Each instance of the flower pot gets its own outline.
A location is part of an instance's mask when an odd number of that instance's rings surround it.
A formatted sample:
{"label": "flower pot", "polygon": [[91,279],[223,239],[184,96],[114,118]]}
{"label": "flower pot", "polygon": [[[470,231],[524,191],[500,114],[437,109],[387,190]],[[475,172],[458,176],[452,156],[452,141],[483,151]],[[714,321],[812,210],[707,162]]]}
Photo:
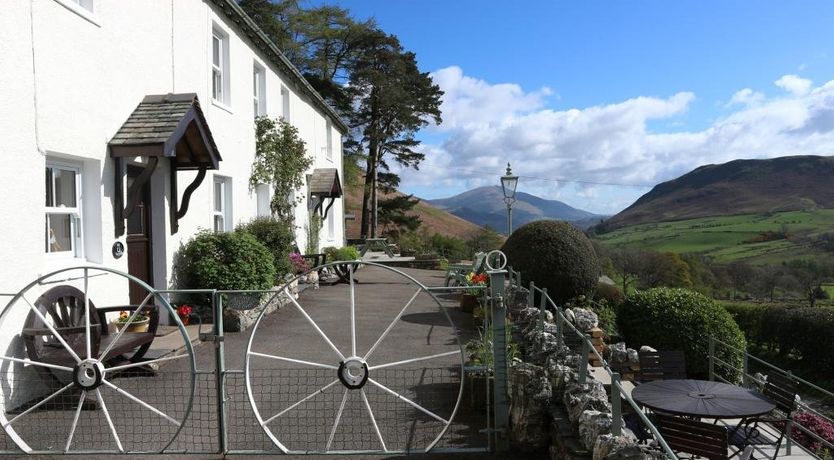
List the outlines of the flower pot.
{"label": "flower pot", "polygon": [[472,294],[462,293],[460,301],[460,307],[463,312],[472,313],[475,308],[479,306],[478,296]]}
{"label": "flower pot", "polygon": [[[125,332],[146,332],[148,331],[150,319],[146,319],[142,320],[136,320],[132,321]],[[125,325],[121,323],[116,323],[117,330],[121,330]]]}
{"label": "flower pot", "polygon": [[190,315],[185,315],[179,317],[183,325],[186,326],[190,324]]}

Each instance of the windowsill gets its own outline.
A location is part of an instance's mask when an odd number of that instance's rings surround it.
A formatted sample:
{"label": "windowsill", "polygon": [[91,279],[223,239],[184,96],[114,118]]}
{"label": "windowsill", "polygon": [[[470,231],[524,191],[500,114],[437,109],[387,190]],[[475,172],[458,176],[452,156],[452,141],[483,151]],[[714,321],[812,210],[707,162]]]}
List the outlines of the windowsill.
{"label": "windowsill", "polygon": [[211,101],[213,106],[217,107],[230,114],[234,114],[234,113],[231,107],[222,102],[216,100],[216,99],[212,98]]}
{"label": "windowsill", "polygon": [[96,15],[92,12],[73,2],[69,0],[54,0],[59,4],[76,14],[97,27],[101,27],[100,21]]}
{"label": "windowsill", "polygon": [[[75,267],[83,266],[90,267],[106,267],[102,264],[92,262],[85,258],[52,256],[49,254],[45,254],[45,259],[42,270],[37,274],[38,278],[48,275],[54,272]],[[83,279],[83,274],[79,271],[67,271],[52,278],[44,284],[51,284],[79,279]],[[99,276],[104,274],[103,271],[90,276]]]}

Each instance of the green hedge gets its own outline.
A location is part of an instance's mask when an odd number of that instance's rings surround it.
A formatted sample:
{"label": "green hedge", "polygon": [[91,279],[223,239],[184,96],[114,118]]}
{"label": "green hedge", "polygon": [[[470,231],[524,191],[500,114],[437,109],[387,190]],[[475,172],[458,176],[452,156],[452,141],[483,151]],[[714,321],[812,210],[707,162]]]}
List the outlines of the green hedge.
{"label": "green hedge", "polygon": [[829,340],[829,335],[834,329],[834,307],[790,307],[775,305],[767,305],[736,303],[728,303],[723,306],[739,323],[750,343],[776,351],[784,358],[789,357],[798,361],[816,374],[830,378],[834,376],[834,341]]}
{"label": "green hedge", "polygon": [[[620,333],[631,347],[637,348],[643,345],[648,345],[659,350],[682,350],[686,357],[688,375],[692,378],[706,378],[708,374],[708,340],[710,336],[741,350],[747,349],[744,336],[736,323],[727,311],[711,299],[699,293],[683,289],[656,288],[638,292],[628,297],[620,307],[617,316],[617,322]],[[716,356],[720,359],[731,364],[739,370],[742,365],[742,357],[740,353],[730,351],[725,347],[717,347]],[[725,369],[716,369],[717,373],[731,380],[740,378],[740,372],[735,372]]]}
{"label": "green hedge", "polygon": [[285,275],[294,271],[289,258],[295,236],[291,225],[270,217],[259,217],[239,225],[235,231],[248,233],[252,235],[270,251],[273,257],[273,263],[277,277],[276,284],[280,284],[280,279]]}

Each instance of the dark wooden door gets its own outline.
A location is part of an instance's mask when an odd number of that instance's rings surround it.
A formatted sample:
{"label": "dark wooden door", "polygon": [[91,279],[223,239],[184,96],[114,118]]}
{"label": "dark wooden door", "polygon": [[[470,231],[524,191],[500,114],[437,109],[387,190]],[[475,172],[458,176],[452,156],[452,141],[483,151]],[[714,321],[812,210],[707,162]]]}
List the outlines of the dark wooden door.
{"label": "dark wooden door", "polygon": [[[152,277],[153,272],[152,268],[151,211],[149,180],[142,188],[140,192],[140,199],[136,207],[127,219],[127,234],[126,238],[128,258],[128,272],[138,278],[153,286]],[[131,304],[140,304],[149,292],[131,282],[129,291]],[[127,172],[127,184],[128,190],[143,169],[129,166]]]}

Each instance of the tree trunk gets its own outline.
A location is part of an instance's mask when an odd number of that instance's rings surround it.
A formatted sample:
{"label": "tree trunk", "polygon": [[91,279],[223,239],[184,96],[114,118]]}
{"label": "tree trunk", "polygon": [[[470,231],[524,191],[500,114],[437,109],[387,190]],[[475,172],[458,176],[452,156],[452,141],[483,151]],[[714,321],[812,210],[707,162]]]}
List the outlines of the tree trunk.
{"label": "tree trunk", "polygon": [[371,224],[370,213],[372,208],[371,204],[373,181],[372,177],[375,175],[375,168],[373,156],[369,151],[366,168],[365,181],[363,190],[362,213],[361,219],[360,234],[362,238],[367,238],[370,234],[369,230]]}

